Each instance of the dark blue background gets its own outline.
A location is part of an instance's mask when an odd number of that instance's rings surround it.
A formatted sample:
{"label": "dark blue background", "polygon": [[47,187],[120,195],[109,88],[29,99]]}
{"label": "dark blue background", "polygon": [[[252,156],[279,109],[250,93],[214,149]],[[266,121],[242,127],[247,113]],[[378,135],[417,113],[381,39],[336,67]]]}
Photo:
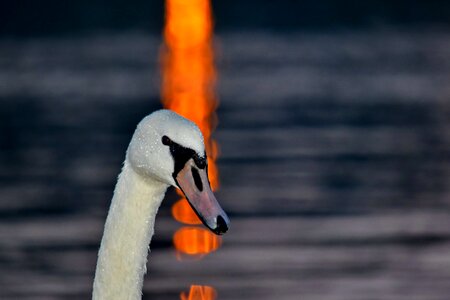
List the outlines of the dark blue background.
{"label": "dark blue background", "polygon": [[[395,1],[381,0],[354,1],[347,0],[293,1],[284,0],[280,1],[267,0],[263,1],[253,0],[244,1],[234,0],[222,1],[213,1],[217,31],[252,29],[277,30],[287,31],[313,29],[328,29],[382,27],[387,25],[402,27],[430,25],[450,25],[450,2],[445,0],[427,1],[415,1],[399,0]],[[139,0],[132,1],[116,0],[107,1],[97,0],[62,1],[54,0],[45,0],[41,1],[3,1],[0,5],[0,35],[43,35],[84,33],[92,31],[111,30],[143,30],[151,32],[161,32],[163,24],[164,1],[157,1]]]}

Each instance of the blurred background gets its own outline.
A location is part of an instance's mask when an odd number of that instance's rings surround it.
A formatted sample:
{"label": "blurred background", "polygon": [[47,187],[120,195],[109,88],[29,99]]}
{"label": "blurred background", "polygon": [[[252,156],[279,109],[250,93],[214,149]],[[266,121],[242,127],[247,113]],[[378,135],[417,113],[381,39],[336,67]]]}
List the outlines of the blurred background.
{"label": "blurred background", "polygon": [[[450,286],[450,1],[327,0],[305,1],[258,1],[214,0],[211,9],[214,21],[214,35],[206,41],[209,53],[203,67],[210,71],[206,81],[211,92],[202,100],[212,104],[206,114],[211,135],[211,152],[217,167],[217,196],[232,222],[230,231],[219,241],[197,233],[196,239],[205,244],[186,247],[177,243],[176,235],[195,227],[182,227],[174,207],[179,197],[173,189],[169,191],[157,217],[143,299],[321,299],[428,299],[449,299]],[[39,1],[3,1],[0,5],[0,299],[89,299],[104,221],[128,143],[137,123],[147,114],[164,106],[171,107],[163,87],[170,72],[162,61],[172,49],[164,39],[165,1],[70,1],[43,0]],[[192,284],[206,286],[201,297],[187,295]]]}

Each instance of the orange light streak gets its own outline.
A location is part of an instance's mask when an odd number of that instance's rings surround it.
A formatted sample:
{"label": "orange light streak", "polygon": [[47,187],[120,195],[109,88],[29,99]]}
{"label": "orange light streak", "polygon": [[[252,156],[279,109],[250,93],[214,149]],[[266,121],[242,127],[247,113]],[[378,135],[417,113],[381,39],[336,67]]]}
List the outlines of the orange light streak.
{"label": "orange light streak", "polygon": [[219,185],[217,166],[215,162],[218,154],[218,145],[211,137],[212,132],[215,128],[217,121],[215,113],[218,102],[214,90],[216,78],[216,74],[212,44],[212,27],[211,6],[209,0],[166,0],[166,20],[164,32],[165,44],[161,55],[162,67],[162,101],[164,106],[195,122],[203,133],[206,150],[208,157],[208,174],[212,189],[216,190]]}
{"label": "orange light streak", "polygon": [[202,223],[200,219],[198,217],[194,212],[189,204],[185,198],[183,198],[179,200],[172,206],[171,213],[172,211],[172,216],[178,221],[185,224],[193,225],[197,225]]}
{"label": "orange light streak", "polygon": [[216,250],[221,246],[221,240],[220,236],[215,235],[208,230],[198,227],[189,227],[185,226],[181,228],[174,234],[173,241],[176,250],[183,254],[191,255],[200,257]]}
{"label": "orange light streak", "polygon": [[180,299],[183,300],[213,300],[217,298],[217,294],[216,290],[212,287],[208,286],[192,285],[190,289],[188,296],[184,291],[180,295]]}
{"label": "orange light streak", "polygon": [[[174,111],[196,123],[202,132],[204,137],[205,148],[208,158],[208,175],[212,189],[217,190],[219,183],[218,171],[216,161],[218,154],[218,145],[212,138],[212,133],[218,121],[215,112],[218,102],[215,92],[216,73],[212,43],[212,32],[213,26],[210,0],[166,0],[166,16],[164,32],[165,43],[161,52],[162,74],[162,89],[161,94],[164,107]],[[193,258],[200,258],[209,253],[218,249],[221,244],[221,238],[202,228],[192,227],[183,227],[174,234],[173,242],[177,252],[177,258],[181,260],[187,255]],[[184,197],[172,206],[172,215],[179,222],[190,225],[201,224],[201,222]],[[212,298],[201,298],[191,296],[185,299],[214,299]],[[183,196],[179,190],[179,195]]]}

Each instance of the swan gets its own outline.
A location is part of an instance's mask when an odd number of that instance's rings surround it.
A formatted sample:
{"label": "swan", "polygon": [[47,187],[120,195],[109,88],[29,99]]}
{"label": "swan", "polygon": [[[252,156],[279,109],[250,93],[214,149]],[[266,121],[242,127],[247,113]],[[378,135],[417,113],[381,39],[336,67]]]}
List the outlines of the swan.
{"label": "swan", "polygon": [[202,134],[194,123],[169,110],[159,110],[147,116],[138,124],[127,150],[124,163],[116,185],[106,221],[99,251],[93,288],[92,299],[96,300],[129,299],[141,299],[144,273],[146,273],[146,264],[150,241],[154,232],[155,217],[168,187],[173,186],[181,189],[203,224],[216,234],[220,235],[228,231],[229,219],[218,203],[210,187],[207,171],[207,161]]}

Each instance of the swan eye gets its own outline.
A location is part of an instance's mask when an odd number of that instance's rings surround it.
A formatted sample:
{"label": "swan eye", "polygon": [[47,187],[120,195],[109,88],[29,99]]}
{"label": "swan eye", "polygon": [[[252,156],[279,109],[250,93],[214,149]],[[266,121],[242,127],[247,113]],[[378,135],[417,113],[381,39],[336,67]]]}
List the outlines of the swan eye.
{"label": "swan eye", "polygon": [[170,138],[164,135],[162,138],[162,143],[165,145],[170,145],[172,142]]}
{"label": "swan eye", "polygon": [[199,167],[197,168],[204,169],[206,166],[206,155],[205,153],[204,157],[200,157],[197,155],[194,156],[194,160],[196,164]]}

